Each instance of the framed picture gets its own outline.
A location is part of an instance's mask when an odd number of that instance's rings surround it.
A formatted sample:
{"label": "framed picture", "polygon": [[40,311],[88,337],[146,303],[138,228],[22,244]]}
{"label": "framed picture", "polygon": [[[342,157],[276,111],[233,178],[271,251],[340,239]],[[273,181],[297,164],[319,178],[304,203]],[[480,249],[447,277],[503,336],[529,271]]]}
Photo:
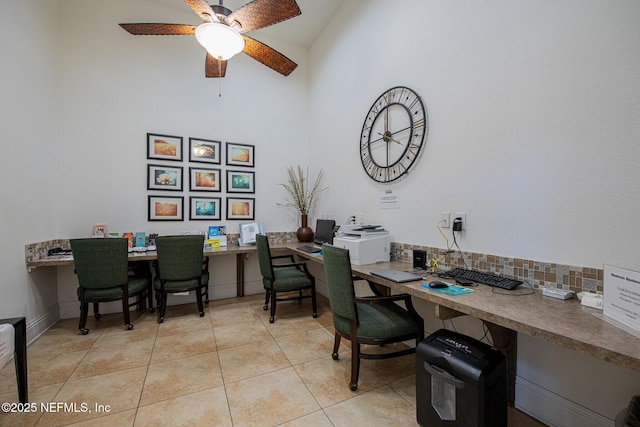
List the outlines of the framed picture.
{"label": "framed picture", "polygon": [[189,168],[190,174],[190,191],[197,191],[220,192],[222,187],[221,184],[221,174],[220,169],[196,168],[193,167]]}
{"label": "framed picture", "polygon": [[221,142],[219,141],[208,140],[193,138],[189,138],[189,162],[195,162],[217,164],[221,164]]}
{"label": "framed picture", "polygon": [[227,210],[226,219],[230,220],[241,219],[246,219],[253,220],[255,215],[255,199],[251,198],[237,198],[227,197]]}
{"label": "framed picture", "polygon": [[254,145],[235,144],[237,143],[226,142],[226,164],[231,165],[249,167],[254,167]]}
{"label": "framed picture", "polygon": [[183,197],[173,196],[149,196],[148,197],[148,221],[183,221]]}
{"label": "framed picture", "polygon": [[255,174],[254,172],[234,170],[227,170],[226,173],[227,193],[255,193],[254,184],[254,178]]}
{"label": "framed picture", "polygon": [[183,168],[170,166],[149,164],[147,172],[147,190],[159,190],[182,191],[183,187]]}
{"label": "framed picture", "polygon": [[182,137],[166,135],[147,133],[147,159],[156,159],[176,161],[182,161],[182,145],[183,139]]}
{"label": "framed picture", "polygon": [[221,220],[221,215],[220,209],[221,207],[221,198],[199,197],[190,197],[190,209],[189,220]]}

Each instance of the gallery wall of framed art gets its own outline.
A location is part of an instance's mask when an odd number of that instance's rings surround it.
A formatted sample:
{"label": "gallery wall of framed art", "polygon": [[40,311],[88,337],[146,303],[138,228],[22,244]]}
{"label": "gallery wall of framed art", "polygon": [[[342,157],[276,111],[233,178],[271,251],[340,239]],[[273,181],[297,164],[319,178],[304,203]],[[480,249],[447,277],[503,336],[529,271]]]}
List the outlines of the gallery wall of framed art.
{"label": "gallery wall of framed art", "polygon": [[182,137],[158,133],[147,133],[147,161],[148,221],[184,221],[186,216],[189,221],[255,220],[255,146],[247,144],[192,137],[186,139]]}

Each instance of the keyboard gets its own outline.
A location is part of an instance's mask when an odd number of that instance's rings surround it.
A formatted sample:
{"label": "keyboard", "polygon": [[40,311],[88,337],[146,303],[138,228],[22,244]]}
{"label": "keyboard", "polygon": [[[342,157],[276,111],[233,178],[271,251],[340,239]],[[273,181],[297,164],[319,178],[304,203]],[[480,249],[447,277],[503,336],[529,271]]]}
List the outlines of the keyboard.
{"label": "keyboard", "polygon": [[484,284],[509,290],[512,290],[524,282],[522,281],[503,277],[493,274],[472,270],[468,270],[460,268],[455,268],[446,272],[446,274],[456,278],[461,278],[471,280],[475,282]]}
{"label": "keyboard", "polygon": [[314,246],[304,245],[299,247],[296,249],[309,253],[317,253],[322,251],[322,249]]}

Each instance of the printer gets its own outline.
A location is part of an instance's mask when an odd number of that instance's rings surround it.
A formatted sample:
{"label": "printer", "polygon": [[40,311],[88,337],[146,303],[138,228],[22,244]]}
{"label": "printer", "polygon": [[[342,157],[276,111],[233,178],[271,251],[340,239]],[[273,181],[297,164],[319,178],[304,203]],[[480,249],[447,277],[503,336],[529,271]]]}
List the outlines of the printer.
{"label": "printer", "polygon": [[333,245],[342,248],[348,249],[350,254],[350,262],[355,265],[362,265],[383,262],[388,262],[390,259],[390,239],[389,232],[379,225],[352,224],[348,225],[341,225],[338,231],[338,235],[333,239]]}

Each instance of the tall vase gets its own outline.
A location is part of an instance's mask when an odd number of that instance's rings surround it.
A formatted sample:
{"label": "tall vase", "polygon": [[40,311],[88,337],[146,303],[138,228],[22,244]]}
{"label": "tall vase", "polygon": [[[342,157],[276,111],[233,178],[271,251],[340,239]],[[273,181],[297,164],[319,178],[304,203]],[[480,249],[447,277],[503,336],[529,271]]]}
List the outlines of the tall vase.
{"label": "tall vase", "polygon": [[301,242],[309,242],[313,241],[314,233],[312,229],[308,225],[308,217],[306,214],[302,214],[301,219],[301,227],[298,228],[296,232],[297,239]]}

